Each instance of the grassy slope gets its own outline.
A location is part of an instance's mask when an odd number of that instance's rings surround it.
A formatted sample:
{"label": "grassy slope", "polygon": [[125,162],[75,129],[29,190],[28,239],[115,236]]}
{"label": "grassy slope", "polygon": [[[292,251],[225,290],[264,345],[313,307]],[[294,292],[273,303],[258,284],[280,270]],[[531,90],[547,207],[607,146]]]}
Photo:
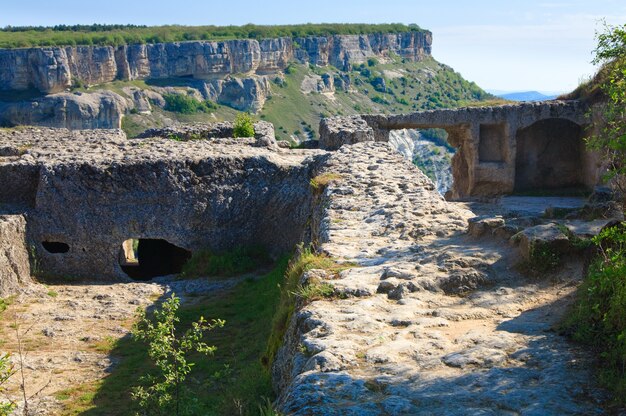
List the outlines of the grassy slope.
{"label": "grassy slope", "polygon": [[[330,67],[323,68],[300,65],[292,66],[294,72],[285,75],[286,87],[272,85],[273,95],[263,108],[260,117],[275,124],[278,138],[286,140],[297,135],[299,140],[307,139],[306,128],[317,134],[320,118],[330,116],[372,113],[404,113],[428,109],[474,105],[498,104],[504,102],[486,93],[473,83],[468,82],[450,68],[431,59],[414,63],[395,58],[394,62],[358,68],[348,73],[354,90],[350,92],[337,91],[333,94],[303,93],[299,88],[306,75],[338,71]],[[377,76],[384,77],[388,92],[377,92],[369,81]],[[383,100],[382,104],[371,100]]]}
{"label": "grassy slope", "polygon": [[[274,270],[259,280],[244,281],[227,294],[216,297],[199,298],[193,305],[183,305],[179,311],[182,325],[188,325],[200,317],[226,319],[225,328],[208,333],[207,342],[218,347],[215,357],[199,359],[189,379],[193,394],[200,404],[200,415],[258,415],[258,405],[263,404],[265,398],[273,398],[269,372],[261,365],[261,356],[265,353],[273,316],[279,299],[279,285],[282,281],[287,265],[287,258],[280,260]],[[80,386],[57,394],[57,398],[63,401],[65,408],[62,415],[112,416],[132,415],[134,407],[129,393],[132,386],[137,385],[139,377],[151,369],[144,345],[126,337],[110,346],[110,354],[120,360],[112,374],[100,382]]]}

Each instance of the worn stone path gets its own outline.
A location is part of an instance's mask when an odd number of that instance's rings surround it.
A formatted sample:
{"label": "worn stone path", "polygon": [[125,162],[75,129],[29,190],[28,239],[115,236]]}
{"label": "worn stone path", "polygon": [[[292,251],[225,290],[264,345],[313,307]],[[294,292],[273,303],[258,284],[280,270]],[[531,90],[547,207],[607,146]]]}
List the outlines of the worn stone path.
{"label": "worn stone path", "polygon": [[466,234],[467,220],[475,215],[461,204],[446,203],[436,192],[430,180],[381,142],[344,146],[332,155],[326,171],[341,175],[325,191],[318,238],[322,250],[340,261],[358,263],[335,278],[321,271],[310,271],[335,286],[338,298],[313,302],[299,309],[289,327],[285,346],[279,353],[273,379],[280,390],[279,409],[287,414],[308,415],[602,415],[602,393],[591,384],[591,366],[583,353],[552,330],[563,314],[580,279],[575,263],[549,278],[531,279],[519,274],[513,267],[519,258],[516,249],[503,240],[475,239]]}

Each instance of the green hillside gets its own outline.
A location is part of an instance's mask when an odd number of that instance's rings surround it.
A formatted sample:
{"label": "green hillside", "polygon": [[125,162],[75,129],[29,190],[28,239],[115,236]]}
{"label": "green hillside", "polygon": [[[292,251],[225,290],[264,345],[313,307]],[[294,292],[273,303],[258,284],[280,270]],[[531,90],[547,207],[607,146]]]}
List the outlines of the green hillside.
{"label": "green hillside", "polygon": [[250,24],[242,26],[185,26],[175,25],[163,26],[103,25],[63,25],[51,27],[30,26],[26,27],[6,27],[0,30],[0,48],[16,48],[42,46],[105,45],[117,46],[127,44],[172,42],[200,40],[261,39],[266,38],[314,36],[382,33],[397,33],[423,30],[416,25],[392,24],[313,24],[264,26]]}
{"label": "green hillside", "polygon": [[[256,117],[275,124],[277,139],[298,142],[316,137],[321,118],[332,116],[373,113],[405,113],[429,109],[492,104],[503,102],[484,91],[474,83],[467,81],[451,68],[430,58],[421,62],[405,62],[400,58],[395,58],[392,62],[382,64],[372,60],[367,64],[356,66],[349,72],[344,72],[330,66],[326,67],[292,64],[284,75],[277,75],[272,82],[272,94]],[[132,114],[125,117],[124,128],[131,136],[147,128],[165,126],[173,121],[186,122],[205,122],[233,120],[237,110],[219,104],[217,108],[205,113],[185,114],[157,109],[150,115]],[[350,80],[351,87],[346,91],[338,89],[334,92],[304,92],[301,88],[304,78],[320,76],[326,73],[335,77],[340,76]],[[121,82],[95,87],[99,89],[110,89],[123,95],[122,87],[129,85],[141,88],[151,88],[144,81]]]}

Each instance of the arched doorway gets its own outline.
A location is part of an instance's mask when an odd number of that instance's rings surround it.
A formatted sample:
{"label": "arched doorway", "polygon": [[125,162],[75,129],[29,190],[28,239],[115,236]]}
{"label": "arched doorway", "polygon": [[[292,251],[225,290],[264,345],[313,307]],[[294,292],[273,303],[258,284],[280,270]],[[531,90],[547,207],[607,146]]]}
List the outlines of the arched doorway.
{"label": "arched doorway", "polygon": [[577,124],[565,119],[554,118],[539,121],[517,132],[516,141],[517,146],[516,155],[514,191],[547,190],[569,188],[578,188],[583,186],[583,171],[582,167],[584,146],[583,137],[583,129]]}

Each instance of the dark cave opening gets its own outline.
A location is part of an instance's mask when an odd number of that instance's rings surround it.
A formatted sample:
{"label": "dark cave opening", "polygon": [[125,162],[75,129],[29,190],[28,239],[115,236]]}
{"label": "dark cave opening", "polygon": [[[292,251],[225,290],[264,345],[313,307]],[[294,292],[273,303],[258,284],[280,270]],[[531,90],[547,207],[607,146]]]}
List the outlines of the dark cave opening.
{"label": "dark cave opening", "polygon": [[181,248],[162,239],[129,239],[124,242],[120,251],[120,265],[123,271],[131,278],[135,280],[144,281],[150,280],[155,277],[180,273],[184,265],[191,257],[191,252],[185,249]]}
{"label": "dark cave opening", "polygon": [[68,244],[67,243],[59,242],[55,242],[45,241],[41,243],[44,249],[50,253],[54,254],[65,253],[69,252],[70,248]]}

